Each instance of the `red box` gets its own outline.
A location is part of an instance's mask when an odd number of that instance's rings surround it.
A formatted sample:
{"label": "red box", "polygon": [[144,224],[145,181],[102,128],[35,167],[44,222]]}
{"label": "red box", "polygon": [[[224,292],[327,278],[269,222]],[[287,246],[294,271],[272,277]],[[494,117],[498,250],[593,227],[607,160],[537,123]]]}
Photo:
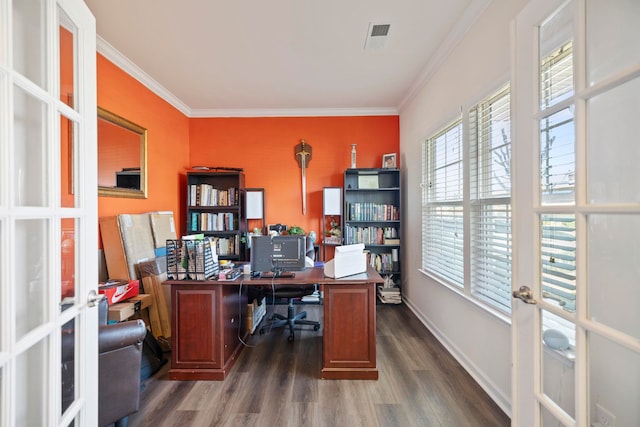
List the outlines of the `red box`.
{"label": "red box", "polygon": [[109,305],[124,301],[139,294],[139,280],[109,280],[108,282],[99,284],[98,292],[105,295],[106,298]]}

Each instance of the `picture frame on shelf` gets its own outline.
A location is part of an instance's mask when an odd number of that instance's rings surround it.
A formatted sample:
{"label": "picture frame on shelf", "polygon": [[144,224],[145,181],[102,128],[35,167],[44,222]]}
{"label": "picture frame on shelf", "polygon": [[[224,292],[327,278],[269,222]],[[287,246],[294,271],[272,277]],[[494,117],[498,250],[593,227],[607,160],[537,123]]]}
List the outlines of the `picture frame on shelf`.
{"label": "picture frame on shelf", "polygon": [[382,157],[382,168],[396,168],[396,153],[387,153],[389,154],[384,154]]}

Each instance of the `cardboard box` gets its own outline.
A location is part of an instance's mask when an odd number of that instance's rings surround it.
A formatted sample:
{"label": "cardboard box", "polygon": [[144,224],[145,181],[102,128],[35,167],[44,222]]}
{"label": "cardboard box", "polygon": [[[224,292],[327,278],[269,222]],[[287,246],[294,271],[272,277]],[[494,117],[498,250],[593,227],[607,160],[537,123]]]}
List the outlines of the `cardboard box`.
{"label": "cardboard box", "polygon": [[249,332],[253,334],[262,320],[266,314],[266,299],[264,296],[260,302],[255,298],[252,303],[248,304],[248,310],[246,318],[247,320],[247,328]]}
{"label": "cardboard box", "polygon": [[155,251],[151,226],[148,214],[122,214],[117,216],[99,218],[100,227],[109,278],[114,279],[140,279],[137,269],[138,262],[149,260],[155,258]]}
{"label": "cardboard box", "polygon": [[169,211],[164,212],[154,212],[149,214],[150,223],[154,242],[155,253],[156,257],[166,255],[166,240],[171,239],[176,239],[177,237],[173,213]]}
{"label": "cardboard box", "polygon": [[136,313],[152,306],[152,299],[150,295],[146,294],[140,294],[135,296],[124,302],[114,304],[108,307],[108,320],[111,322],[121,322],[130,319]]}
{"label": "cardboard box", "polygon": [[139,294],[139,280],[112,280],[108,282],[99,284],[98,291],[100,294],[104,294],[109,305],[125,301]]}

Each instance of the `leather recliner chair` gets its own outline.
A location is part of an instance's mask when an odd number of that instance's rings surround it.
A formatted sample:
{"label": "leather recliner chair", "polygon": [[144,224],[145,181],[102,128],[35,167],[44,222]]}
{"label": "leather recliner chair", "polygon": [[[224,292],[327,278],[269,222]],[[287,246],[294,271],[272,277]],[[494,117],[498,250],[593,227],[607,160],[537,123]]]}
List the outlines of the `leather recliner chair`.
{"label": "leather recliner chair", "polygon": [[[147,331],[144,322],[140,319],[113,324],[107,324],[108,308],[106,300],[102,299],[99,305],[99,370],[98,374],[99,388],[99,426],[107,426],[115,423],[116,427],[126,427],[128,422],[128,416],[139,409],[141,366],[143,343]],[[74,401],[74,328],[63,328],[62,339],[62,407],[63,411]]]}

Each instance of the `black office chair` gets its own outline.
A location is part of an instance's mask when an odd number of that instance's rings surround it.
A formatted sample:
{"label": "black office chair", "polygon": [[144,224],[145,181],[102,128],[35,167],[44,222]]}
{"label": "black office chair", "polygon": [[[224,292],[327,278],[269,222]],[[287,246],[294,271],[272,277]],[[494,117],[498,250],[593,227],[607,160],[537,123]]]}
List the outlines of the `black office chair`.
{"label": "black office chair", "polygon": [[[288,341],[293,342],[295,338],[294,329],[294,325],[306,325],[313,326],[314,331],[320,330],[320,322],[311,320],[306,320],[307,315],[306,311],[295,313],[294,304],[295,299],[314,294],[316,288],[315,284],[303,287],[296,286],[296,287],[274,285],[273,287],[264,287],[266,297],[273,299],[284,298],[288,299],[287,317],[277,313],[273,313],[271,323],[261,326],[259,333],[264,334],[265,329],[269,329],[276,328],[288,325],[289,329]],[[307,248],[306,255],[312,259],[315,257],[315,248],[311,239],[307,236]]]}

